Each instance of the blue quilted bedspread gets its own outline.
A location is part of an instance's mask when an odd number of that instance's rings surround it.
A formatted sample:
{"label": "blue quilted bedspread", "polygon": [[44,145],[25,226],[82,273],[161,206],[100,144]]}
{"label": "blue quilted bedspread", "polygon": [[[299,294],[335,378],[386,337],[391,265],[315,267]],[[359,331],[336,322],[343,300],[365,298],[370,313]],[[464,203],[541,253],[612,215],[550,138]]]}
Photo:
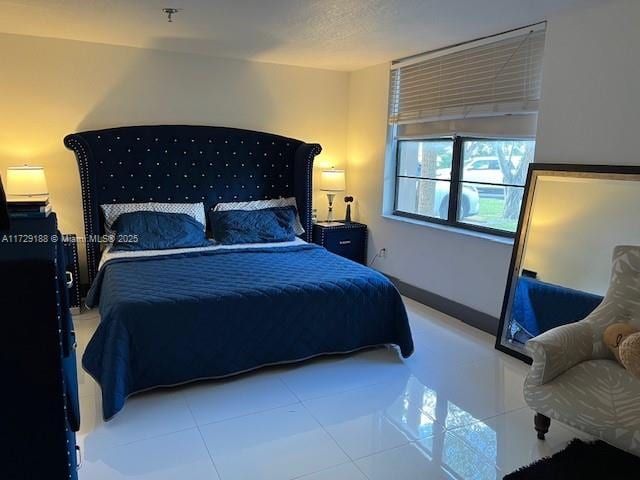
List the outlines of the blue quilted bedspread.
{"label": "blue quilted bedspread", "polygon": [[87,306],[100,305],[101,322],[83,354],[83,366],[102,387],[103,418],[109,419],[124,407],[125,398],[134,393],[159,386],[174,385],[199,379],[226,376],[271,364],[296,361],[322,354],[348,352],[369,346],[388,344],[398,345],[404,357],[413,352],[413,343],[405,309],[398,292],[388,279],[373,270],[332,254],[314,244],[288,247],[239,250],[222,250],[147,258],[110,260],[101,270],[88,295]]}

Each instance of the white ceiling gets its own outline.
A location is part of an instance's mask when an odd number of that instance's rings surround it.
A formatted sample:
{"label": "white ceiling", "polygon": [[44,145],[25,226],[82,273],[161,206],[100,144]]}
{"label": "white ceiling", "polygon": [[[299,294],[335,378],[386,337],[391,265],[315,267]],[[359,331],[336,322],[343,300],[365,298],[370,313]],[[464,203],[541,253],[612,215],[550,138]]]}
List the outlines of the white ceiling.
{"label": "white ceiling", "polygon": [[[540,21],[561,10],[606,0],[232,0],[0,0],[0,32],[79,40],[84,41],[256,60],[269,62],[341,70],[352,70]],[[167,23],[162,7],[182,8],[172,23]]]}

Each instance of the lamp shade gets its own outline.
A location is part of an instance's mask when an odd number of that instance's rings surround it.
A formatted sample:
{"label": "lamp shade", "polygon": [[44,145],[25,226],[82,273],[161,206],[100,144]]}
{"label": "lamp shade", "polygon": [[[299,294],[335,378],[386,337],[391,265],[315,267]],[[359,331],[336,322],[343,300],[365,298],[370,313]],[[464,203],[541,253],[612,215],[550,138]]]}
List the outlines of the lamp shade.
{"label": "lamp shade", "polygon": [[6,194],[10,196],[31,196],[48,195],[48,189],[45,175],[43,167],[35,166],[28,166],[9,167],[7,170],[7,177]]}
{"label": "lamp shade", "polygon": [[321,175],[320,190],[337,192],[345,190],[345,174],[344,170],[338,170],[333,168],[329,170],[323,170]]}

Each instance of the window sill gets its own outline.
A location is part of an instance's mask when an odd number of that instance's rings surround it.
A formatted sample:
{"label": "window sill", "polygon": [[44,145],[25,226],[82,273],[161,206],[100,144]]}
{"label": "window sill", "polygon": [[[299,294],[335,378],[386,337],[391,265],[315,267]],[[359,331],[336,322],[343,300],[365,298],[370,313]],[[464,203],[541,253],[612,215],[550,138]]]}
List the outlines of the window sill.
{"label": "window sill", "polygon": [[514,242],[513,238],[489,234],[491,233],[480,232],[452,226],[448,225],[442,225],[425,221],[397,215],[389,214],[382,214],[382,217],[386,219],[408,223],[438,230],[445,231],[455,234],[473,237],[509,246],[513,246]]}

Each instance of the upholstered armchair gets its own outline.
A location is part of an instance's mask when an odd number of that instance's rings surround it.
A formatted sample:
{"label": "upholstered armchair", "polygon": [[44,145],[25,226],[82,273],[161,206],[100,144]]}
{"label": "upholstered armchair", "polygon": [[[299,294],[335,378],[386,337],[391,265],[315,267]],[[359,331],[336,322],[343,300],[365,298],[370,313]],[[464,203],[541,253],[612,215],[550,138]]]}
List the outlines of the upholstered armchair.
{"label": "upholstered armchair", "polygon": [[613,323],[629,323],[640,328],[640,246],[619,246],[614,249],[610,286],[601,304],[584,320],[552,329],[530,340],[526,346],[534,362],[524,383],[524,394],[526,402],[536,413],[534,421],[538,438],[543,439],[548,430],[552,418],[574,427],[629,452],[640,455],[640,379],[633,376],[619,364],[603,342],[603,333],[607,326]]}

